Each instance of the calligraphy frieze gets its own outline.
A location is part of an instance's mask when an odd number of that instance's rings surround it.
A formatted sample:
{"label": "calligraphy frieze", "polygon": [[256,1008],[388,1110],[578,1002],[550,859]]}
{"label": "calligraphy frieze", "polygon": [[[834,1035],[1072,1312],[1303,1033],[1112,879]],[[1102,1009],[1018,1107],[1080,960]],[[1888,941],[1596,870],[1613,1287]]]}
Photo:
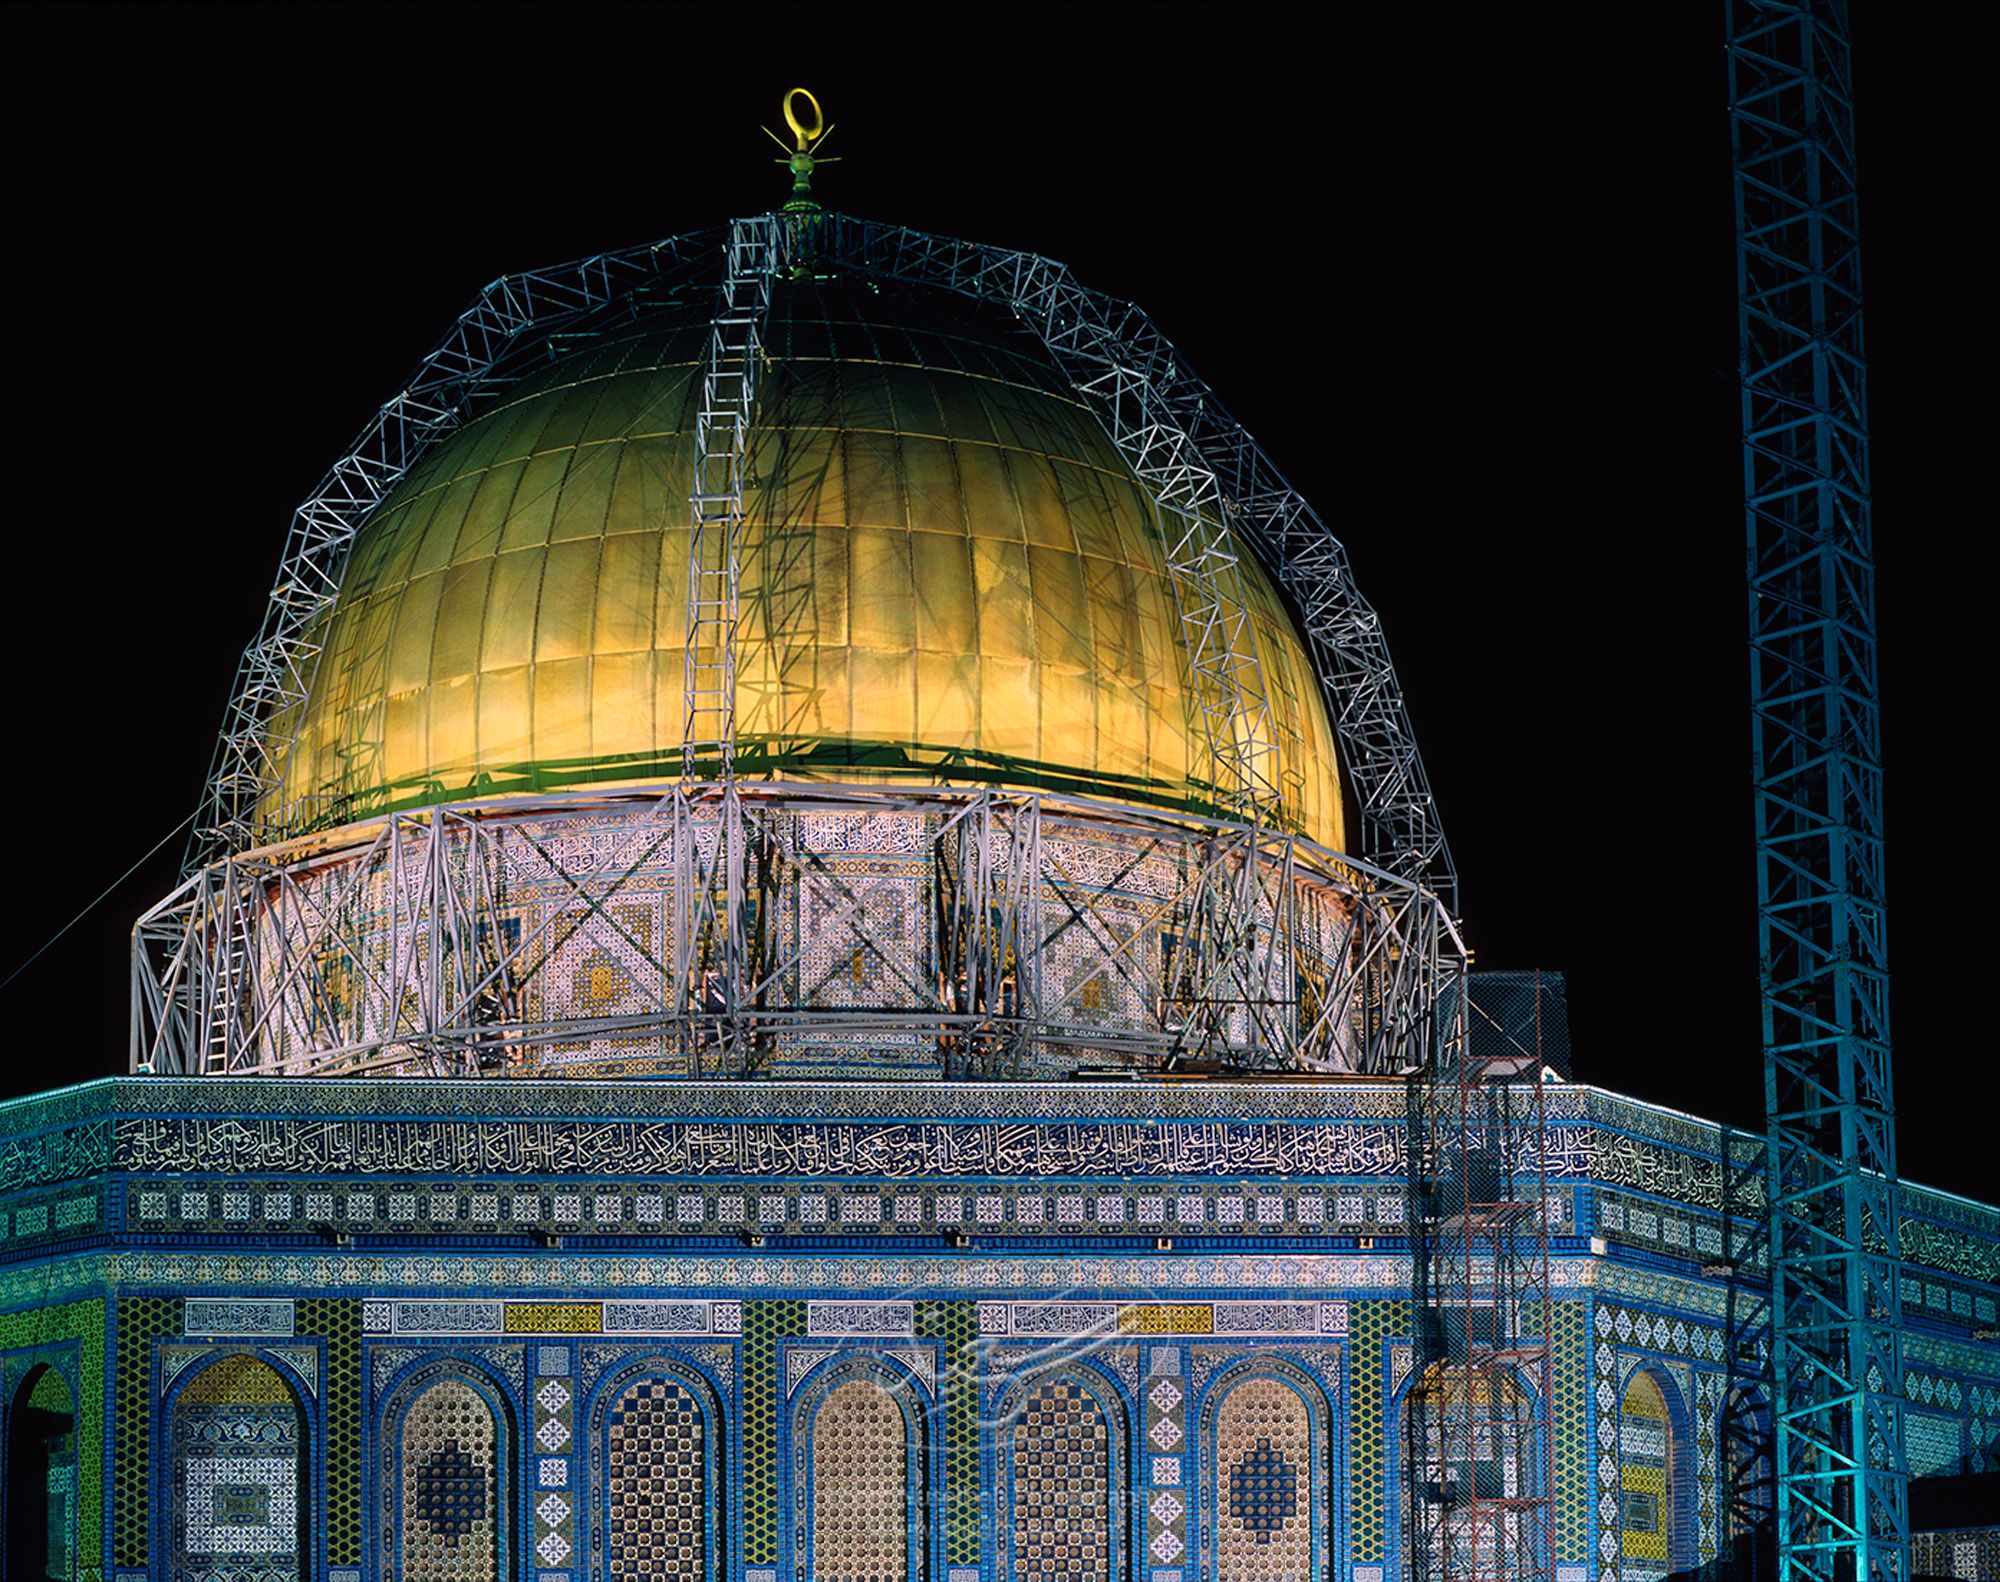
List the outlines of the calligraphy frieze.
{"label": "calligraphy frieze", "polygon": [[9,1192],[50,1183],[82,1178],[104,1170],[111,1154],[111,1128],[102,1121],[33,1133],[0,1133],[0,1192]]}
{"label": "calligraphy frieze", "polygon": [[[1294,1122],[881,1123],[771,1120],[758,1122],[634,1121],[601,1122],[300,1120],[166,1117],[119,1120],[114,1163],[134,1172],[372,1174],[756,1176],[791,1179],[861,1176],[897,1180],[932,1177],[1396,1176],[1407,1168],[1402,1127],[1388,1125]],[[1762,1181],[1708,1158],[1591,1127],[1550,1127],[1542,1159],[1552,1177],[1596,1179],[1702,1207],[1754,1214],[1761,1202]]]}
{"label": "calligraphy frieze", "polygon": [[1591,1140],[1594,1159],[1579,1172],[1557,1167],[1558,1153],[1551,1157],[1550,1174],[1588,1174],[1604,1184],[1630,1188],[1698,1207],[1750,1215],[1760,1211],[1764,1194],[1763,1178],[1726,1166],[1717,1159],[1661,1147],[1627,1135],[1599,1130]]}
{"label": "calligraphy frieze", "polygon": [[2000,1245],[1905,1216],[1900,1225],[1901,1249],[1905,1262],[1990,1283],[2000,1283]]}
{"label": "calligraphy frieze", "polygon": [[[1401,1126],[1295,1122],[883,1123],[772,1120],[760,1122],[618,1121],[611,1122],[302,1120],[170,1117],[121,1119],[117,1124],[115,1165],[133,1172],[245,1173],[251,1172],[537,1175],[543,1174],[748,1175],[796,1179],[856,1175],[899,1180],[927,1176],[1398,1175],[1406,1168]],[[1566,1143],[1551,1153],[1554,1174],[1586,1170],[1588,1151]]]}

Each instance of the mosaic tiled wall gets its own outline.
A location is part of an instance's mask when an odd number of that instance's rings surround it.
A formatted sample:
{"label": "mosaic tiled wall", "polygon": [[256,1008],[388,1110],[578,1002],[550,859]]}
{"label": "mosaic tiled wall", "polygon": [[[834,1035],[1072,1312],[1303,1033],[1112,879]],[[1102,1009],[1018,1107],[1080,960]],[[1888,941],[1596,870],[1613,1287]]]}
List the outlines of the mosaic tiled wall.
{"label": "mosaic tiled wall", "polygon": [[460,1380],[447,1378],[428,1385],[409,1406],[401,1426],[400,1469],[394,1540],[384,1547],[399,1557],[401,1582],[495,1582],[499,1574],[502,1533],[499,1434],[491,1407],[478,1391]]}
{"label": "mosaic tiled wall", "polygon": [[1350,1456],[1348,1528],[1350,1552],[1356,1562],[1381,1567],[1387,1555],[1385,1493],[1389,1462],[1386,1436],[1395,1429],[1389,1418],[1388,1339],[1409,1332],[1411,1308],[1404,1299],[1354,1302],[1349,1310],[1349,1434]]}
{"label": "mosaic tiled wall", "polygon": [[946,1563],[959,1568],[976,1566],[979,1560],[981,1499],[976,1371],[978,1362],[976,1305],[969,1301],[917,1301],[913,1315],[915,1336],[943,1343],[943,1385],[945,1424],[946,1479],[943,1515]]}
{"label": "mosaic tiled wall", "polygon": [[151,1548],[151,1508],[152,1490],[151,1433],[154,1407],[153,1368],[154,1342],[180,1330],[182,1303],[168,1298],[121,1298],[117,1303],[116,1443],[113,1459],[114,1490],[114,1563],[120,1567],[145,1567]]}
{"label": "mosaic tiled wall", "polygon": [[6,1357],[5,1383],[16,1388],[32,1368],[45,1362],[60,1371],[77,1407],[77,1511],[84,1555],[96,1552],[96,1542],[89,1536],[100,1530],[104,1512],[102,1479],[104,1430],[105,1304],[100,1300],[88,1300],[17,1312],[0,1312],[0,1354]]}
{"label": "mosaic tiled wall", "polygon": [[1021,1582],[1089,1582],[1111,1574],[1113,1545],[1111,1434],[1105,1415],[1092,1392],[1073,1377],[1054,1376],[1032,1389],[1019,1404],[1010,1437],[1010,1502],[1007,1545],[1012,1577]]}
{"label": "mosaic tiled wall", "polygon": [[1949,1578],[1953,1582],[2000,1582],[2000,1526],[1981,1527],[1911,1535],[1911,1575],[1918,1578]]}
{"label": "mosaic tiled wall", "polygon": [[[228,1084],[233,1114],[206,1114],[217,1084],[120,1085],[122,1111],[88,1092],[37,1100],[31,1138],[0,1154],[0,1212],[91,1200],[114,1241],[103,1253],[19,1266],[11,1237],[0,1253],[1,1353],[18,1378],[21,1337],[66,1330],[85,1412],[104,1397],[105,1316],[117,1339],[112,1440],[78,1467],[123,1582],[171,1570],[169,1488],[181,1488],[162,1402],[222,1351],[271,1357],[320,1431],[306,1435],[320,1508],[298,1499],[317,1582],[391,1581],[396,1528],[450,1554],[415,1558],[404,1582],[487,1573],[486,1521],[530,1582],[684,1574],[690,1548],[741,1554],[740,1582],[808,1582],[878,1562],[866,1545],[812,1546],[896,1495],[881,1467],[817,1484],[800,1409],[853,1382],[892,1392],[918,1447],[903,1449],[901,1496],[924,1530],[890,1567],[921,1557],[926,1582],[996,1582],[1107,1562],[1142,1582],[1300,1574],[1333,1582],[1396,1582],[1394,1399],[1411,1366],[1398,1109],[1390,1090],[813,1088],[667,1084],[648,1092],[529,1084]],[[1761,1367],[1755,1285],[1704,1271],[1712,1246],[1741,1232],[1741,1165],[1715,1157],[1717,1130],[1585,1091],[1558,1089],[1550,1157],[1563,1207],[1555,1270],[1557,1582],[1639,1581],[1660,1559],[1619,1540],[1634,1482],[1625,1411],[1636,1369],[1657,1382],[1679,1432],[1666,1477],[1680,1514],[1669,1559],[1696,1566],[1723,1552],[1733,1529],[1730,1391]],[[1908,1336],[1909,1447],[1917,1470],[1977,1469],[2000,1453],[2000,1347],[1974,1339],[1984,1232],[1975,1207],[1940,1200],[1926,1239],[1944,1292]],[[443,1446],[414,1529],[397,1466],[361,1463],[362,1435],[393,1460],[400,1440],[378,1430],[418,1372],[476,1367],[502,1410],[500,1432],[453,1439],[470,1473]],[[236,1539],[272,1525],[276,1485],[245,1477],[207,1504]],[[1059,1368],[1102,1382],[1104,1478],[1094,1429],[1053,1417]],[[1310,1444],[1328,1481],[1310,1486],[1284,1396],[1307,1402],[1323,1380],[1327,1430]],[[1009,1488],[1038,1492],[1043,1553],[1017,1539]],[[1030,1399],[1043,1458],[1018,1459],[1004,1425]],[[504,1460],[513,1471],[480,1517],[474,1487]],[[1275,1420],[1247,1429],[1238,1415],[1261,1400]],[[115,1498],[86,1486],[110,1466]]]}
{"label": "mosaic tiled wall", "polygon": [[743,1304],[744,1418],[741,1432],[743,1497],[743,1547],[746,1561],[753,1566],[773,1567],[778,1559],[778,1462],[780,1401],[777,1358],[777,1336],[804,1333],[805,1303],[797,1300],[747,1301]]}
{"label": "mosaic tiled wall", "polygon": [[270,1364],[240,1353],[189,1369],[175,1396],[167,1437],[167,1539],[169,1574],[177,1582],[199,1582],[220,1573],[235,1582],[299,1582],[304,1564],[300,1541],[311,1490],[304,1463],[305,1420],[291,1385]]}
{"label": "mosaic tiled wall", "polygon": [[1552,1303],[1553,1351],[1553,1399],[1551,1404],[1557,1564],[1573,1568],[1588,1565],[1591,1506],[1591,1386],[1587,1345],[1588,1305],[1581,1301],[1559,1301]]}
{"label": "mosaic tiled wall", "polygon": [[297,1303],[294,1322],[296,1335],[322,1338],[325,1346],[325,1517],[327,1562],[334,1567],[358,1567],[362,1560],[361,1429],[361,1305],[359,1300],[340,1298],[303,1299]]}

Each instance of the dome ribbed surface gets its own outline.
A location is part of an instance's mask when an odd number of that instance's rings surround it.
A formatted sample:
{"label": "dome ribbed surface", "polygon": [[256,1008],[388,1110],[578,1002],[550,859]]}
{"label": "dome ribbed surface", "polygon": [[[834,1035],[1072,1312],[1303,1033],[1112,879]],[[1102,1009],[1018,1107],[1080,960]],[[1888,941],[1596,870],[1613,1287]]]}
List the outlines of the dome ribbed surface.
{"label": "dome ribbed surface", "polygon": [[[748,467],[737,704],[738,773],[754,779],[1001,784],[1075,791],[1164,808],[1210,807],[1157,515],[1126,462],[1035,341],[1003,314],[949,295],[843,279],[777,284]],[[581,343],[438,446],[404,480],[358,535],[336,604],[314,636],[324,648],[303,713],[273,722],[276,739],[297,738],[264,817],[289,834],[396,809],[484,795],[659,779],[680,773],[694,407],[711,299],[704,293]],[[1338,849],[1345,833],[1332,734],[1303,645],[1269,581],[1245,551],[1236,567],[1271,704],[1288,823]]]}

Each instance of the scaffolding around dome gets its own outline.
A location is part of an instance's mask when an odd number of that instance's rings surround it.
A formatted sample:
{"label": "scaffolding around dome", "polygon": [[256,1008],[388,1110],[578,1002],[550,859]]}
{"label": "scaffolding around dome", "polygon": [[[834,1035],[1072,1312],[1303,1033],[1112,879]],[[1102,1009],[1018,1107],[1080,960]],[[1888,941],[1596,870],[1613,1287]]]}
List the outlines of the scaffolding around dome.
{"label": "scaffolding around dome", "polygon": [[[1428,1044],[1441,981],[1464,957],[1451,919],[1430,892],[1295,836],[1218,820],[1167,817],[1088,799],[998,788],[671,784],[436,806],[241,855],[198,871],[136,929],[133,1066],[160,1073],[517,1076],[1038,1078],[1196,1066],[1376,1074],[1397,1071]],[[716,852],[732,818],[745,853],[744,976],[732,987],[721,976]],[[1252,924],[1243,948],[1223,948],[1212,936],[1240,914]]]}
{"label": "scaffolding around dome", "polygon": [[569,347],[679,292],[721,284],[733,236],[769,225],[778,239],[770,269],[836,268],[863,277],[927,286],[1004,307],[1034,335],[1096,413],[1175,532],[1169,537],[1190,661],[1207,680],[1197,700],[1218,793],[1250,822],[1270,806],[1267,735],[1254,694],[1262,684],[1233,632],[1242,615],[1209,585],[1231,549],[1215,536],[1222,528],[1248,545],[1291,604],[1315,668],[1362,818],[1360,855],[1374,865],[1422,882],[1455,908],[1455,875],[1378,617],[1355,586],[1343,546],[1140,309],[1079,285],[1062,264],[1040,257],[833,214],[762,217],[499,280],[482,294],[297,511],[261,629],[240,665],[189,855],[188,870],[282,836],[262,822],[268,795],[284,774],[291,747],[272,727],[297,715],[315,679],[320,625],[337,600],[347,555],[361,526],[429,449],[495,403],[520,377]]}
{"label": "scaffolding around dome", "polygon": [[[1051,260],[833,215],[773,215],[495,283],[299,511],[264,623],[239,672],[184,884],[135,930],[133,1065],[153,1071],[540,1071],[559,1064],[583,1075],[917,1072],[1035,1077],[1109,1064],[1156,1071],[1191,1061],[1237,1069],[1396,1072],[1431,1062],[1445,981],[1463,969],[1449,858],[1377,617],[1355,588],[1341,545],[1138,309],[1084,288]],[[838,275],[1002,306],[1038,348],[1043,375],[1093,418],[1144,499],[1175,638],[1187,728],[1186,800],[1164,814],[1020,787],[881,791],[739,778],[735,770],[738,597],[751,428],[773,282]],[[716,291],[694,429],[679,782],[616,795],[570,787],[527,801],[492,795],[458,806],[438,783],[415,814],[387,809],[333,834],[284,822],[308,713],[357,534],[437,443],[496,408],[535,369],[695,291]],[[1289,785],[1302,782],[1261,656],[1246,549],[1284,598],[1360,809],[1360,861],[1305,839]],[[845,863],[857,842],[905,894],[871,912]]]}

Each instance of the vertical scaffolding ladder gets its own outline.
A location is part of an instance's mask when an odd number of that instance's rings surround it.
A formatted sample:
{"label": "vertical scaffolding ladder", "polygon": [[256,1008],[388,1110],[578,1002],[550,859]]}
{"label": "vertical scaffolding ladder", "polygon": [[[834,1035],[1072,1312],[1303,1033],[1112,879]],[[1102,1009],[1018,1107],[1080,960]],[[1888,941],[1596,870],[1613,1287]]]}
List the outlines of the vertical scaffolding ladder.
{"label": "vertical scaffolding ladder", "polygon": [[720,301],[710,327],[697,405],[690,511],[682,757],[683,802],[709,782],[722,804],[709,849],[701,850],[694,820],[681,816],[676,835],[689,849],[681,864],[674,970],[684,996],[682,1022],[700,1063],[727,1066],[731,1052],[726,1045],[740,1032],[739,999],[748,980],[745,917],[745,830],[736,785],[736,694],[742,534],[750,436],[764,351],[763,342],[781,246],[780,219],[767,214],[733,221],[725,245]]}
{"label": "vertical scaffolding ladder", "polygon": [[1416,1210],[1416,1378],[1406,1419],[1407,1541],[1411,1575],[1427,1582],[1547,1582],[1553,1574],[1552,1318],[1541,1040],[1543,982],[1539,973],[1479,975],[1480,995],[1463,974],[1441,1007],[1437,1055],[1429,1072],[1412,1082],[1411,1166]]}

